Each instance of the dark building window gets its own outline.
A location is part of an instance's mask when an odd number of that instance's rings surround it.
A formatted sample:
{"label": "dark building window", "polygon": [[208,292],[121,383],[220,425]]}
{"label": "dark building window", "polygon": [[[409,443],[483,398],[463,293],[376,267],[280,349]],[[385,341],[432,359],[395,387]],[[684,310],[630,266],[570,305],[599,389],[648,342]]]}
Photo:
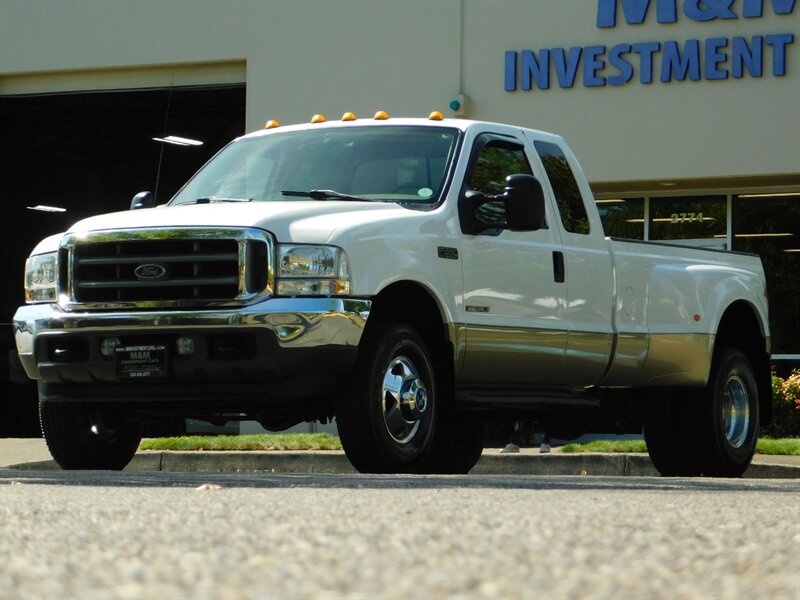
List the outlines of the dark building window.
{"label": "dark building window", "polygon": [[644,198],[630,198],[628,199],[610,199],[596,200],[596,205],[602,221],[604,232],[606,236],[630,239],[643,240],[645,228],[644,209]]}
{"label": "dark building window", "polygon": [[[157,191],[157,203],[163,204],[215,153],[230,140],[245,132],[245,88],[244,84],[191,88],[94,92],[0,97],[0,120],[3,124],[4,139],[13,150],[4,155],[2,196],[3,221],[0,227],[3,260],[0,269],[0,284],[4,292],[0,300],[0,323],[9,323],[17,306],[24,303],[23,274],[26,257],[40,239],[66,230],[78,220],[96,214],[128,210],[133,195],[144,190]],[[151,138],[165,136],[165,124],[167,134],[203,141],[202,146],[182,146],[160,143]],[[60,213],[28,209],[39,205],[58,208]]]}
{"label": "dark building window", "polygon": [[770,309],[772,348],[774,354],[800,354],[800,270],[800,193],[788,194],[742,194],[733,197],[733,250],[756,253],[761,257],[766,274]]}
{"label": "dark building window", "polygon": [[714,196],[692,196],[657,198],[650,198],[649,239],[657,241],[681,241],[702,247],[710,247],[725,248],[727,233],[727,197],[722,195]]}

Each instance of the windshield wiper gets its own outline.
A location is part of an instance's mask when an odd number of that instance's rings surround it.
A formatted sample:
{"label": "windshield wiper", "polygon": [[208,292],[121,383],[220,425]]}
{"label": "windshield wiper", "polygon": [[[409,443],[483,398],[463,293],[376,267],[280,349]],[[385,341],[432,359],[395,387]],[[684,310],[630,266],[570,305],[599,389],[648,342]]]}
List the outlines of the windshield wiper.
{"label": "windshield wiper", "polygon": [[201,197],[188,204],[204,204],[226,202],[251,202],[254,198],[231,198],[225,197],[208,196],[204,197]]}
{"label": "windshield wiper", "polygon": [[285,196],[307,197],[316,200],[330,200],[334,199],[341,200],[371,202],[380,202],[380,200],[353,195],[346,194],[332,190],[312,189],[313,190],[305,191],[283,190],[280,192]]}

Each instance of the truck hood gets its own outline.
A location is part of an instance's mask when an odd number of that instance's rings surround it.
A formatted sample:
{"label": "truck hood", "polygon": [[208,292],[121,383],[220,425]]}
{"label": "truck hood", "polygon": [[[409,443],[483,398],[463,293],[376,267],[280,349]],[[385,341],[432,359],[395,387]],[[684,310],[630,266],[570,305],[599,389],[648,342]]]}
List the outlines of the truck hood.
{"label": "truck hood", "polygon": [[308,201],[307,200],[241,203],[223,203],[162,207],[97,215],[80,221],[69,228],[71,233],[100,230],[164,227],[256,227],[272,232],[279,242],[312,243],[326,243],[337,229],[351,225],[395,219],[421,214],[392,203],[374,203],[343,201]]}

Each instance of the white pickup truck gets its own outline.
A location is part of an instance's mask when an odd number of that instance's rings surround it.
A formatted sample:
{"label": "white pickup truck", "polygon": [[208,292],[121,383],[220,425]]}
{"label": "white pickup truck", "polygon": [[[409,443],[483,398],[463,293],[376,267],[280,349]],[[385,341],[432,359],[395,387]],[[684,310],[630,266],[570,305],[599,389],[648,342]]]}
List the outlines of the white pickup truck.
{"label": "white pickup truck", "polygon": [[154,207],[150,193],[137,194],[129,212],[93,216],[38,244],[26,265],[26,301],[13,318],[18,353],[29,376],[39,381],[41,427],[53,457],[65,469],[122,469],[132,458],[143,431],[155,422],[190,416],[211,421],[256,420],[269,430],[281,430],[303,421],[335,419],[349,461],[362,472],[468,472],[482,452],[486,422],[527,418],[557,437],[595,431],[643,431],[653,463],[663,475],[740,476],[753,456],[759,425],[770,413],[769,338],[765,276],[758,256],[606,238],[587,180],[568,146],[556,135],[508,125],[442,118],[394,119],[380,113],[373,117],[281,127],[277,123],[233,141],[204,166],[166,205]]}

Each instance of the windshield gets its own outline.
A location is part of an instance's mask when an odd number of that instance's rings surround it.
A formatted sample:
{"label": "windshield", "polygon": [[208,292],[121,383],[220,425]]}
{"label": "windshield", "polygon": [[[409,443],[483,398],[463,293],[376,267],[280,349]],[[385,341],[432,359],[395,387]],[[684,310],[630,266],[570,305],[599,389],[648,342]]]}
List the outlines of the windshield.
{"label": "windshield", "polygon": [[458,129],[412,126],[365,126],[281,132],[261,137],[240,139],[228,145],[189,181],[172,200],[171,205],[193,203],[201,199],[237,199],[259,201],[323,199],[337,199],[329,195],[311,194],[306,192],[322,190],[365,200],[431,204],[437,201],[444,187],[459,135]]}

